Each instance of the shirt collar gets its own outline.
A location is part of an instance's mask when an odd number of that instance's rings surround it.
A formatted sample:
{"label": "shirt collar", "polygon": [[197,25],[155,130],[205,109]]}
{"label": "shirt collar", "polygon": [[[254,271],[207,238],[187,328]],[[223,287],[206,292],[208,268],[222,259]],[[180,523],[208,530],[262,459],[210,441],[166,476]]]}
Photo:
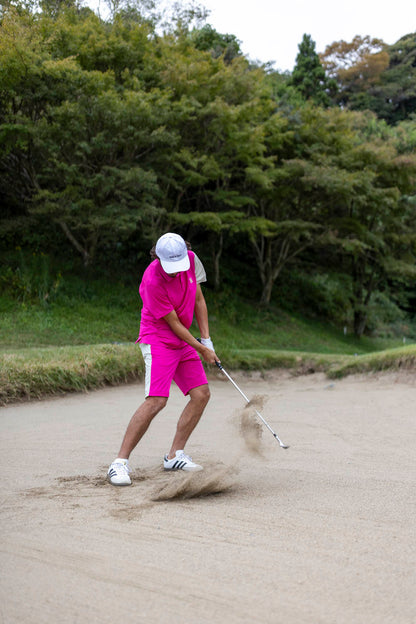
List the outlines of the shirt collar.
{"label": "shirt collar", "polygon": [[179,273],[175,276],[171,276],[166,273],[163,269],[159,260],[157,259],[154,261],[157,262],[157,266],[156,269],[166,282],[170,283],[178,277]]}

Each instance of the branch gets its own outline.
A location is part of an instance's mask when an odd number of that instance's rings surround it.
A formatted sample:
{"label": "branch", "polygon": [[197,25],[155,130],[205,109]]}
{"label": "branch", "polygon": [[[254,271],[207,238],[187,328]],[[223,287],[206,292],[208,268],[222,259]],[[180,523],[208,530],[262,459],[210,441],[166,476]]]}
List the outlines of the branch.
{"label": "branch", "polygon": [[57,220],[57,222],[64,232],[67,237],[73,245],[82,256],[84,260],[84,266],[88,265],[90,261],[90,255],[87,250],[84,249],[74,236],[65,222],[61,220]]}

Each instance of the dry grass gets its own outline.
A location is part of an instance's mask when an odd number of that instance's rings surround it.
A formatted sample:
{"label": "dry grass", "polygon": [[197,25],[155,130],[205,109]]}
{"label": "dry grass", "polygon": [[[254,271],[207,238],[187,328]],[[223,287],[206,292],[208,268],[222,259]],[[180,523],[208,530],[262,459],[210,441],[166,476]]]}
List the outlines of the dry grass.
{"label": "dry grass", "polygon": [[137,345],[103,345],[64,347],[52,347],[37,349],[28,349],[2,355],[0,361],[0,402],[4,404],[21,399],[30,399],[76,391],[83,391],[108,385],[114,385],[141,378],[144,371],[141,353]]}
{"label": "dry grass", "polygon": [[327,372],[328,376],[332,378],[340,378],[352,374],[386,371],[407,370],[416,370],[416,345],[409,345],[409,346],[386,350],[354,357],[348,356],[343,363],[332,367]]}

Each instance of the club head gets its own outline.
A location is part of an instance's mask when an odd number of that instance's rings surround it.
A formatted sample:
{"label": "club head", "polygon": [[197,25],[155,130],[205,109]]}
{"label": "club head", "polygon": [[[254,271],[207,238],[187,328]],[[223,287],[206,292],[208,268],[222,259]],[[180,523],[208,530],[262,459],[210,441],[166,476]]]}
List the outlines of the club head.
{"label": "club head", "polygon": [[275,433],[273,431],[273,434],[275,438],[278,442],[281,448],[286,449],[290,448],[289,447],[289,445],[285,445]]}

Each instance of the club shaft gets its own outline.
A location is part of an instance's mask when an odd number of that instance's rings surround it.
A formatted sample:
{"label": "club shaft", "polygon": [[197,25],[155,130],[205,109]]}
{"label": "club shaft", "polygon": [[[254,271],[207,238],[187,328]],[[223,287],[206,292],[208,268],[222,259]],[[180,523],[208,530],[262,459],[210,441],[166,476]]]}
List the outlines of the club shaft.
{"label": "club shaft", "polygon": [[[217,363],[218,368],[222,371],[237,390],[243,397],[249,405],[250,401],[243,391],[239,387],[236,383],[224,368],[221,364]],[[256,414],[261,420],[263,423],[269,430],[279,443],[282,448],[288,448],[280,439],[257,409],[253,408]]]}

